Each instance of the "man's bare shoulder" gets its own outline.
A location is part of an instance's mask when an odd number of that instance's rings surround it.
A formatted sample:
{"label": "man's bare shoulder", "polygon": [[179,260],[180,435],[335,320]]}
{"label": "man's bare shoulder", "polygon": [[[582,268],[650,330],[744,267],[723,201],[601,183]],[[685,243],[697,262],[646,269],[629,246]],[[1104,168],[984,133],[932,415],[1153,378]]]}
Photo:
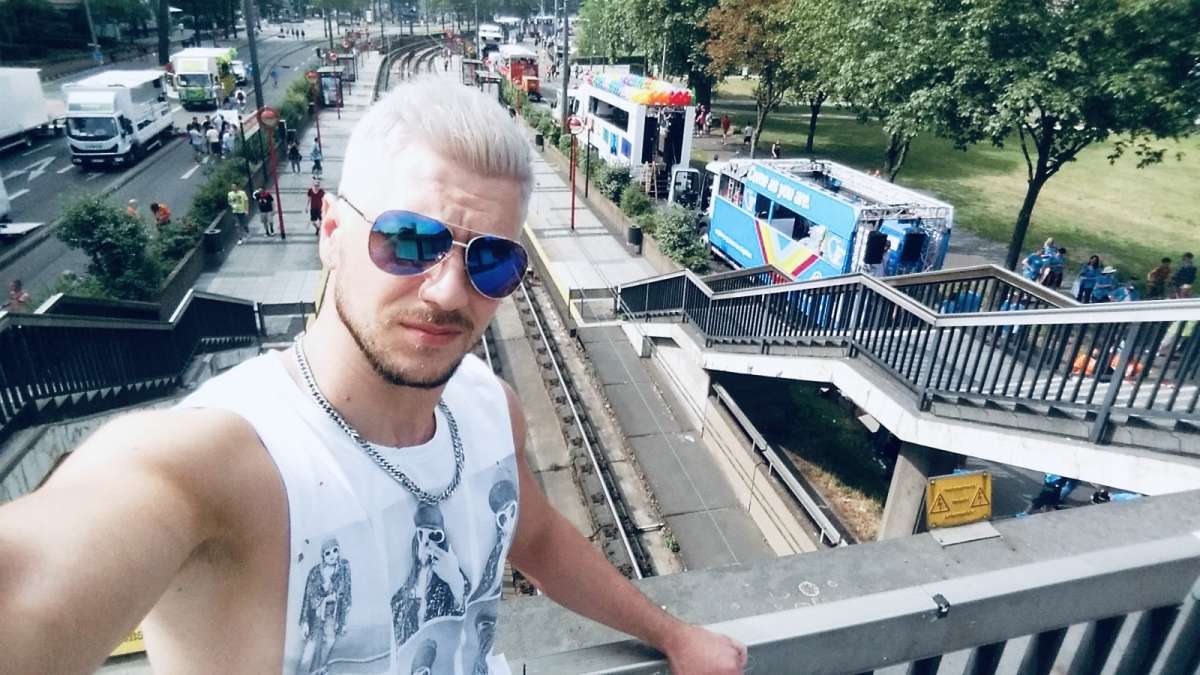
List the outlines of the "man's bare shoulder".
{"label": "man's bare shoulder", "polygon": [[216,507],[240,501],[255,493],[254,485],[262,486],[262,480],[272,478],[274,468],[254,429],[245,419],[233,412],[214,408],[175,408],[166,410],[139,411],[116,418],[99,429],[80,446],[55,474],[50,484],[83,480],[93,483],[106,478],[120,482],[123,475],[151,475],[160,478],[194,499],[200,508]]}

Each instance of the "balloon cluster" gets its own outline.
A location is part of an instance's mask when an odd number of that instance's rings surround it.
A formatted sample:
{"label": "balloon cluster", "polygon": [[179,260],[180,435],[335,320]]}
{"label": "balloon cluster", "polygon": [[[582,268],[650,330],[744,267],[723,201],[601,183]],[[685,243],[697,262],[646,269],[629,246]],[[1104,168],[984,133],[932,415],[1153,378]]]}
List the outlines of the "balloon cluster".
{"label": "balloon cluster", "polygon": [[586,73],[582,78],[592,86],[604,90],[637,104],[667,106],[687,106],[692,104],[692,91],[677,87],[667,82],[653,78],[629,74],[619,76],[600,73]]}

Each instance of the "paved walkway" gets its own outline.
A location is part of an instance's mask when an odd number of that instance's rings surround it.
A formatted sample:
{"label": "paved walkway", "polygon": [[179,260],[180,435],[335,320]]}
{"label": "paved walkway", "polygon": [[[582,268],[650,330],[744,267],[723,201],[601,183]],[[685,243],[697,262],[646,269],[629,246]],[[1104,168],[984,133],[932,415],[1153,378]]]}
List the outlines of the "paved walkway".
{"label": "paved walkway", "polygon": [[[321,267],[317,246],[318,238],[308,219],[306,191],[312,184],[311,163],[305,159],[300,173],[293,173],[285,160],[281,160],[279,167],[279,205],[282,212],[283,226],[275,219],[276,236],[265,236],[256,214],[251,218],[251,238],[233,249],[218,271],[202,275],[196,285],[196,289],[267,303],[314,302],[320,289]],[[349,93],[344,94],[343,110],[322,109],[319,120],[324,170],[321,183],[329,193],[335,192],[340,176],[345,149],[350,132],[371,103],[371,90],[382,58],[378,53],[370,52],[363,55],[359,68],[359,80]],[[311,125],[300,138],[300,146],[303,156],[307,157],[317,139],[317,125]],[[280,236],[281,229],[287,239]]]}

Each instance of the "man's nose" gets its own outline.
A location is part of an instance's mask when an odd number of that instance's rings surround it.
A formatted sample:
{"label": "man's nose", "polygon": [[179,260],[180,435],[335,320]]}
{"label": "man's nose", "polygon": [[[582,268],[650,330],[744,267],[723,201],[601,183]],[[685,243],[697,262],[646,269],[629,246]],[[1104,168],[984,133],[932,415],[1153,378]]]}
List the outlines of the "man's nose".
{"label": "man's nose", "polygon": [[441,263],[426,275],[426,279],[420,289],[420,299],[446,311],[457,310],[467,305],[474,290],[467,276],[465,265],[465,249],[456,245]]}

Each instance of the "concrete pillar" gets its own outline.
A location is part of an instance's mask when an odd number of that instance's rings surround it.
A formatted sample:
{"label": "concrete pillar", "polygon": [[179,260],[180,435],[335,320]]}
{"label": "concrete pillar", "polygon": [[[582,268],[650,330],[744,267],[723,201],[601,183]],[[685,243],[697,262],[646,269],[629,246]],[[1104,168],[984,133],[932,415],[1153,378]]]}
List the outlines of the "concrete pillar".
{"label": "concrete pillar", "polygon": [[908,536],[924,529],[924,501],[927,479],[931,476],[949,474],[960,465],[963,456],[909,443],[902,443],[884,506],[883,516],[877,539],[881,540]]}

